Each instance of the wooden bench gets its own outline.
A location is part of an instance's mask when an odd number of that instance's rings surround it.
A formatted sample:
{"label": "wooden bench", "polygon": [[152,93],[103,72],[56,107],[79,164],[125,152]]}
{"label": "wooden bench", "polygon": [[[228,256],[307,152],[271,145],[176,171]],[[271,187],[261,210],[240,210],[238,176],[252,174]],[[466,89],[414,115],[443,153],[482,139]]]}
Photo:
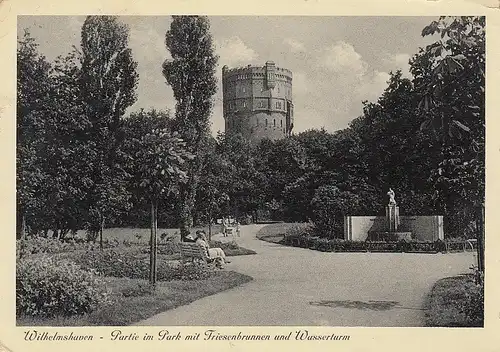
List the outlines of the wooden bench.
{"label": "wooden bench", "polygon": [[186,242],[181,242],[180,245],[181,252],[181,256],[183,263],[188,261],[195,262],[200,262],[206,265],[214,263],[213,259],[208,257],[207,253],[203,247],[196,243]]}

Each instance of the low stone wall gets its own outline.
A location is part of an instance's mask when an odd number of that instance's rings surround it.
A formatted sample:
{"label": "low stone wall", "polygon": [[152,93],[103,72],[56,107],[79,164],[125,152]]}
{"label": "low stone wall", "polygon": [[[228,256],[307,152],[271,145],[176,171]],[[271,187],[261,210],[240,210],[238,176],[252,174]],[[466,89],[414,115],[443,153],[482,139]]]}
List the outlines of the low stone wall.
{"label": "low stone wall", "polygon": [[[406,232],[412,232],[413,239],[423,241],[435,241],[444,239],[443,222],[443,216],[400,216],[400,224],[397,231]],[[387,227],[386,218],[383,216],[344,216],[344,239],[354,241],[366,241],[369,232],[379,232],[386,231]]]}

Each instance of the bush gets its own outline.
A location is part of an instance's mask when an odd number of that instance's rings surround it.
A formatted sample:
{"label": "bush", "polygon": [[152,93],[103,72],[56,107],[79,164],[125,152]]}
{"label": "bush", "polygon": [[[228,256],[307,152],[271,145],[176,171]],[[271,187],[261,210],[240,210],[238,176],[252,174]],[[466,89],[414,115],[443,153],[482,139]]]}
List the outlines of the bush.
{"label": "bush", "polygon": [[[132,256],[131,253],[125,253],[114,250],[107,250],[103,251],[87,252],[74,259],[82,268],[93,269],[105,276],[118,277],[136,279],[148,279],[150,271],[149,262],[147,259],[139,258]],[[157,279],[160,281],[183,280],[196,280],[208,278],[212,275],[212,270],[198,265],[184,265],[166,261],[159,258],[157,260]]]}
{"label": "bush", "polygon": [[295,224],[291,227],[287,229],[284,235],[284,237],[283,242],[288,243],[294,242],[294,240],[297,241],[301,238],[311,236],[316,230],[314,224],[310,223],[299,223]]}
{"label": "bush", "polygon": [[[86,242],[80,239],[69,238],[64,240],[48,237],[32,236],[16,241],[16,252],[17,258],[21,258],[35,254],[52,254],[78,250],[91,250],[99,248],[100,243]],[[105,239],[103,242],[103,248],[111,248],[119,245],[119,241],[115,239]]]}
{"label": "bush", "polygon": [[127,297],[137,297],[154,294],[154,292],[153,288],[148,284],[137,284],[139,285],[135,285],[128,287],[124,288],[121,292],[122,296]]}
{"label": "bush", "polygon": [[214,241],[210,241],[210,248],[220,248],[225,251],[228,250],[236,250],[240,248],[238,244],[234,241],[228,242]]}
{"label": "bush", "polygon": [[41,237],[37,236],[32,236],[16,241],[16,253],[18,258],[26,257],[33,254],[54,253],[62,252],[70,249],[73,246],[58,239]]}
{"label": "bush", "polygon": [[[468,326],[475,327],[484,327],[484,280],[480,274],[476,270],[475,275],[471,277],[465,297],[461,309],[465,316],[466,321]],[[475,282],[475,278],[479,278],[479,282]]]}
{"label": "bush", "polygon": [[[163,255],[171,255],[180,253],[180,246],[179,242],[173,241],[168,241],[170,242],[159,243],[157,247],[157,253]],[[144,246],[141,251],[143,253],[150,253],[150,247],[148,246]]]}
{"label": "bush", "polygon": [[85,271],[76,264],[66,260],[59,260],[45,256],[33,258],[20,259],[17,264],[16,271],[16,310],[17,314],[36,316],[75,315],[89,312],[97,305],[109,302],[109,294],[104,290],[105,284],[94,271]]}
{"label": "bush", "polygon": [[149,263],[145,260],[139,259],[133,256],[129,253],[120,252],[115,250],[106,250],[104,251],[88,251],[75,258],[75,262],[84,269],[91,270],[95,270],[99,273],[105,276],[119,277],[123,277],[135,279],[147,279],[149,276]]}

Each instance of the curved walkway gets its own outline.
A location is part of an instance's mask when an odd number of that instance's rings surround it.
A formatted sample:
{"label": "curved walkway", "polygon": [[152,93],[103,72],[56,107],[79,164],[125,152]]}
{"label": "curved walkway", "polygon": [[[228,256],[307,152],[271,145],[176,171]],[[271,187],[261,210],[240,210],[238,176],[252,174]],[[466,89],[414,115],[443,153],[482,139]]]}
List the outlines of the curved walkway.
{"label": "curved walkway", "polygon": [[138,323],[137,325],[162,326],[360,326],[394,327],[423,326],[423,314],[422,305],[425,297],[435,282],[442,278],[468,272],[473,260],[473,253],[439,254],[374,253],[329,253],[283,246],[258,240],[254,235],[263,225],[242,226],[241,237],[235,240],[243,247],[255,250],[259,254],[246,256],[232,257],[227,269],[253,276],[253,281],[233,289],[200,299],[188,305],[164,312]]}

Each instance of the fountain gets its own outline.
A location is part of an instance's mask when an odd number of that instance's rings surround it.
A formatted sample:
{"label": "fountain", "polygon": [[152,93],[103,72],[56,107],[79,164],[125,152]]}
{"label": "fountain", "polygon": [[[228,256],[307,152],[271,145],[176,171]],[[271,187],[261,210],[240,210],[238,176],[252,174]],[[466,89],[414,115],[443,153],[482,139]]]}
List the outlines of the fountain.
{"label": "fountain", "polygon": [[395,200],[395,193],[390,187],[387,194],[389,197],[389,202],[386,208],[386,226],[385,230],[381,231],[369,231],[367,240],[374,241],[398,241],[402,240],[409,241],[412,239],[412,232],[406,231],[397,231],[400,224],[399,209]]}
{"label": "fountain", "polygon": [[344,218],[344,239],[352,241],[397,241],[402,240],[435,241],[444,239],[443,216],[439,215],[404,215],[400,216],[399,209],[395,199],[395,192],[390,188],[387,193],[389,201],[385,208],[385,216],[369,215],[356,215],[358,216],[346,215]]}

